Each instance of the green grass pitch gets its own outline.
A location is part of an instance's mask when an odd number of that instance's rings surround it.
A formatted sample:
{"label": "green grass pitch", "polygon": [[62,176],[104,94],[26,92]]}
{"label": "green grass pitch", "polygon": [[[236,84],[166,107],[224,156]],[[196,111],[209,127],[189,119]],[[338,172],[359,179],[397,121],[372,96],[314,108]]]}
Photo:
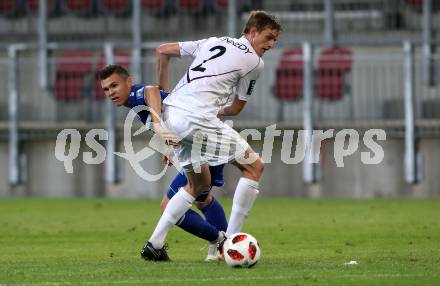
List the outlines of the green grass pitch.
{"label": "green grass pitch", "polygon": [[[140,260],[139,251],[145,239],[149,237],[159,217],[159,201],[131,200],[30,199],[0,199],[0,285],[212,285],[419,285],[440,285],[440,200],[296,200],[259,198],[243,230],[252,234],[259,240],[262,251],[262,259],[253,269],[241,269],[229,268],[223,263],[207,263],[203,261],[206,254],[206,243],[174,227],[168,238],[172,263],[154,263]],[[226,210],[230,210],[231,200],[222,199]],[[358,265],[344,265],[351,260],[356,260]]]}

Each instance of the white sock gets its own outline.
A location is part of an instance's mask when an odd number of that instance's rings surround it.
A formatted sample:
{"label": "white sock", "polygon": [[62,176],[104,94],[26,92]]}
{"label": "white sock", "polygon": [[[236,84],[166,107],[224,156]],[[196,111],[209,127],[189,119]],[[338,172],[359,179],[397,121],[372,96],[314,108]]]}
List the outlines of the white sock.
{"label": "white sock", "polygon": [[233,199],[233,203],[230,217],[226,233],[226,236],[229,236],[240,231],[244,223],[245,218],[247,217],[250,210],[259,192],[258,189],[259,183],[256,181],[241,177],[237,185]]}
{"label": "white sock", "polygon": [[166,236],[169,231],[176,223],[191,207],[195,199],[193,196],[188,193],[181,187],[178,192],[171,198],[166,207],[149,241],[153,246],[154,248],[159,249],[163,247]]}

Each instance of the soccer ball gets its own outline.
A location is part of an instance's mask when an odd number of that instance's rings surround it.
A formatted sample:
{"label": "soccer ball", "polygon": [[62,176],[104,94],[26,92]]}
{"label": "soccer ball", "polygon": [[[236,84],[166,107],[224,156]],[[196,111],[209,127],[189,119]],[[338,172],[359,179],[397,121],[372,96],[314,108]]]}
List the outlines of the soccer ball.
{"label": "soccer ball", "polygon": [[227,238],[224,244],[223,249],[223,253],[225,261],[228,266],[235,267],[246,267],[248,268],[253,266],[257,263],[259,259],[261,254],[258,242],[252,235],[245,233],[236,233]]}

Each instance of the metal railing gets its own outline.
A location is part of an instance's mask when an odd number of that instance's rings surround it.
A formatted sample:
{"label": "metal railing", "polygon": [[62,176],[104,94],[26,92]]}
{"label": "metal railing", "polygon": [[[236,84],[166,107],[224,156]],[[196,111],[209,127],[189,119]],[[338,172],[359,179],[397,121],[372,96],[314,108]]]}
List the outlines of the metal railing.
{"label": "metal railing", "polygon": [[[404,67],[405,55],[402,46],[384,48],[346,47],[350,54],[345,56],[325,54],[333,49],[315,46],[313,50],[313,105],[316,122],[341,122],[402,120],[404,116],[404,107],[405,71]],[[105,100],[97,78],[97,73],[105,64],[104,48],[92,45],[86,50],[83,44],[80,49],[53,49],[48,57],[48,85],[46,89],[40,86],[40,73],[37,49],[17,50],[17,89],[20,97],[19,120],[24,121],[58,122],[75,121],[102,123],[105,117]],[[296,73],[291,66],[282,66],[284,50],[276,49],[264,56],[265,69],[257,82],[253,96],[238,119],[246,121],[268,121],[301,122],[303,113],[303,101],[302,92],[304,75]],[[439,102],[440,86],[439,82],[440,56],[433,53],[431,60],[434,73],[434,81],[427,85],[423,80],[423,57],[420,47],[415,49],[414,62],[415,119],[440,119]],[[154,48],[142,48],[140,84],[156,84]],[[9,91],[5,89],[9,84],[5,76],[0,93],[1,120],[7,120],[8,98]],[[171,82],[176,84],[185,71],[188,63],[173,59],[171,69]],[[132,70],[133,63],[130,50],[115,49],[116,62],[121,63]],[[276,97],[279,88],[287,88],[283,85],[293,82],[297,83],[286,87],[292,91],[291,98]],[[12,71],[8,68],[9,60],[4,53],[0,61],[0,67],[6,75]],[[126,110],[117,110],[117,121],[125,117]],[[302,54],[292,56],[301,66]],[[278,81],[282,74],[285,78],[283,82]],[[304,69],[300,66],[301,74]]]}

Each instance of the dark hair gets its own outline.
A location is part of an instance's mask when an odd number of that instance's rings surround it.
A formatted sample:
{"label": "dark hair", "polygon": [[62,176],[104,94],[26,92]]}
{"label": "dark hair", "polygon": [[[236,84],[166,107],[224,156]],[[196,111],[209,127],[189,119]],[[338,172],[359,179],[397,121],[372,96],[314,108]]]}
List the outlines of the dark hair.
{"label": "dark hair", "polygon": [[252,27],[256,27],[258,32],[260,32],[266,28],[269,27],[270,29],[274,29],[278,31],[281,31],[281,25],[278,20],[275,16],[265,11],[251,11],[243,32],[245,34],[249,33],[249,32]]}
{"label": "dark hair", "polygon": [[104,80],[111,76],[111,75],[115,73],[122,76],[129,77],[130,75],[128,71],[123,67],[119,65],[115,65],[111,64],[112,65],[107,65],[107,66],[100,70],[99,75],[100,80]]}

